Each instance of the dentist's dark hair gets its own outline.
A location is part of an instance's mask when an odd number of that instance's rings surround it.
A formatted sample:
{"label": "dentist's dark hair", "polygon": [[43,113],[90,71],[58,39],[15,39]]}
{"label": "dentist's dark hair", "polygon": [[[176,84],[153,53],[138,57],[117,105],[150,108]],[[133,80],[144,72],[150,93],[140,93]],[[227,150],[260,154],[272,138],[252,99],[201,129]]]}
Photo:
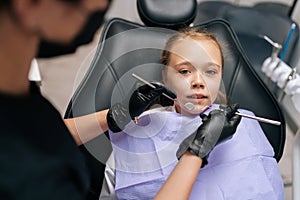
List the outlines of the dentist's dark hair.
{"label": "dentist's dark hair", "polygon": [[9,0],[1,0],[0,3],[0,12],[5,8],[6,8],[10,7],[11,3],[11,1]]}

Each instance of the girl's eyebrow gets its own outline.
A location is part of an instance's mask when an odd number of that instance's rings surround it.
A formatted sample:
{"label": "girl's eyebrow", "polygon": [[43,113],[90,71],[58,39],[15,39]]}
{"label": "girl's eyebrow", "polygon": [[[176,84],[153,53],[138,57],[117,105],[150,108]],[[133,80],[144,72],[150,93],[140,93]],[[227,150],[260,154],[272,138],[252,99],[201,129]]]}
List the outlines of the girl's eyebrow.
{"label": "girl's eyebrow", "polygon": [[189,65],[193,66],[190,62],[186,61],[182,61],[184,62],[180,62],[174,65],[173,67],[176,67],[182,65]]}
{"label": "girl's eyebrow", "polygon": [[[173,67],[176,67],[182,65],[189,65],[194,67],[195,66],[191,63],[187,61],[182,61],[184,62],[180,62],[174,65]],[[212,62],[208,62],[204,64],[207,65],[213,65],[219,68],[223,68],[221,66],[216,63]]]}
{"label": "girl's eyebrow", "polygon": [[207,64],[209,65],[213,65],[219,68],[223,68],[221,66],[216,63],[212,62],[208,62]]}

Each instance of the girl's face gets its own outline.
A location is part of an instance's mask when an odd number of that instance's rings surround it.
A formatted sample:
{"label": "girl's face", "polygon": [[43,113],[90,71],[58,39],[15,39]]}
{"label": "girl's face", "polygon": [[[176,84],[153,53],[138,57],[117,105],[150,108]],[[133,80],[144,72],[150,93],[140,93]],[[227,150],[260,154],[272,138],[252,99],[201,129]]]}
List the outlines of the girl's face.
{"label": "girl's face", "polygon": [[[214,41],[206,39],[199,39],[195,40],[191,39],[186,39],[182,40],[175,42],[170,50],[171,53],[169,59],[168,67],[163,75],[164,83],[177,94],[177,101],[175,105],[177,112],[187,115],[198,115],[208,108],[216,99],[219,89],[222,77],[222,55],[217,45]],[[187,103],[193,105],[191,110],[188,109]]]}

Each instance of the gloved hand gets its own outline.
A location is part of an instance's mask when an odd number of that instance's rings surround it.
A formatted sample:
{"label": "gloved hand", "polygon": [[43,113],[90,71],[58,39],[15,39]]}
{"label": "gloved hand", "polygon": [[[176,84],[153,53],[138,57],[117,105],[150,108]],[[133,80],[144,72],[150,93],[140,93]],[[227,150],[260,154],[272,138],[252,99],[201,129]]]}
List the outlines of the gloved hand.
{"label": "gloved hand", "polygon": [[173,105],[174,102],[162,95],[164,93],[173,98],[176,98],[176,95],[164,86],[163,84],[154,82],[156,83],[151,83],[157,88],[153,88],[147,85],[143,85],[139,87],[133,92],[131,96],[127,98],[121,103],[117,103],[110,108],[107,115],[107,121],[109,129],[114,132],[119,132],[124,129],[127,124],[136,117],[137,117],[147,109],[153,103],[158,100],[160,105],[164,106],[168,106]]}
{"label": "gloved hand", "polygon": [[178,160],[187,150],[203,159],[205,164],[207,157],[211,151],[215,146],[217,144],[221,142],[225,139],[233,135],[236,131],[237,127],[241,120],[241,116],[235,114],[236,111],[237,113],[238,105],[236,104],[229,106],[223,105],[219,105],[220,109],[214,110],[210,112],[207,117],[205,114],[200,114],[203,123],[199,127],[195,132],[184,140],[180,145],[176,155]]}

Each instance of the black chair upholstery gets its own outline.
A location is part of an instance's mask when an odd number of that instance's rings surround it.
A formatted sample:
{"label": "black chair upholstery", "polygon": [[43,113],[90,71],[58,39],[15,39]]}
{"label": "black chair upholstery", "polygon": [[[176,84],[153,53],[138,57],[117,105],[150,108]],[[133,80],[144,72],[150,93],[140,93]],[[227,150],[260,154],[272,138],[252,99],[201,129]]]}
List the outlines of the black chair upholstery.
{"label": "black chair upholstery", "polygon": [[[65,118],[76,117],[102,110],[110,107],[114,103],[125,97],[136,81],[131,75],[133,73],[140,75],[145,79],[151,81],[161,81],[161,74],[159,60],[161,51],[164,47],[166,41],[174,32],[174,30],[162,28],[149,27],[122,19],[114,18],[107,22],[105,26],[93,60],[86,74],[81,83],[75,92],[68,106],[65,114]],[[279,161],[282,155],[285,141],[285,120],[280,108],[276,100],[252,68],[241,47],[235,34],[227,22],[219,19],[210,21],[196,26],[204,28],[211,32],[216,34],[221,43],[225,44],[224,53],[225,57],[224,74],[223,78],[226,94],[230,101],[234,103],[239,103],[241,108],[252,110],[257,115],[283,122],[281,126],[277,126],[261,123],[263,129],[267,137],[274,148],[276,161]],[[105,153],[107,157],[112,149],[104,134],[98,137],[81,147],[88,158],[93,179],[91,192],[98,196],[102,184],[104,164],[92,156]]]}
{"label": "black chair upholstery", "polygon": [[221,11],[227,7],[235,7],[235,5],[227,1],[200,1],[198,4],[197,9],[197,13],[194,22],[196,24],[200,24],[207,21],[214,19],[219,17],[219,13],[221,13],[224,11]]}
{"label": "black chair upholstery", "polygon": [[253,8],[260,10],[264,12],[270,12],[281,15],[285,16],[289,16],[289,13],[291,9],[291,7],[286,4],[279,2],[259,2],[255,4],[254,3]]}
{"label": "black chair upholstery", "polygon": [[196,15],[197,3],[195,0],[176,1],[172,0],[162,0],[164,1],[158,0],[138,0],[137,3],[138,12],[140,17],[146,26],[163,27],[171,29],[176,29],[187,26],[192,23]]}
{"label": "black chair upholstery", "polygon": [[[272,47],[268,42],[264,40],[261,36],[266,35],[274,41],[283,45],[287,38],[292,23],[296,24],[296,28],[292,37],[284,59],[285,62],[292,66],[295,66],[298,58],[296,54],[295,54],[299,36],[299,26],[287,16],[277,14],[273,12],[267,12],[251,7],[236,6],[231,4],[215,1],[209,2],[198,3],[198,13],[194,21],[194,25],[200,24],[207,20],[215,18],[221,18],[227,20],[236,33],[241,44],[248,58],[258,74],[263,78],[265,76],[261,71],[261,67],[264,60],[271,55]],[[207,10],[208,7],[211,12],[215,7],[216,13],[212,16]]]}

